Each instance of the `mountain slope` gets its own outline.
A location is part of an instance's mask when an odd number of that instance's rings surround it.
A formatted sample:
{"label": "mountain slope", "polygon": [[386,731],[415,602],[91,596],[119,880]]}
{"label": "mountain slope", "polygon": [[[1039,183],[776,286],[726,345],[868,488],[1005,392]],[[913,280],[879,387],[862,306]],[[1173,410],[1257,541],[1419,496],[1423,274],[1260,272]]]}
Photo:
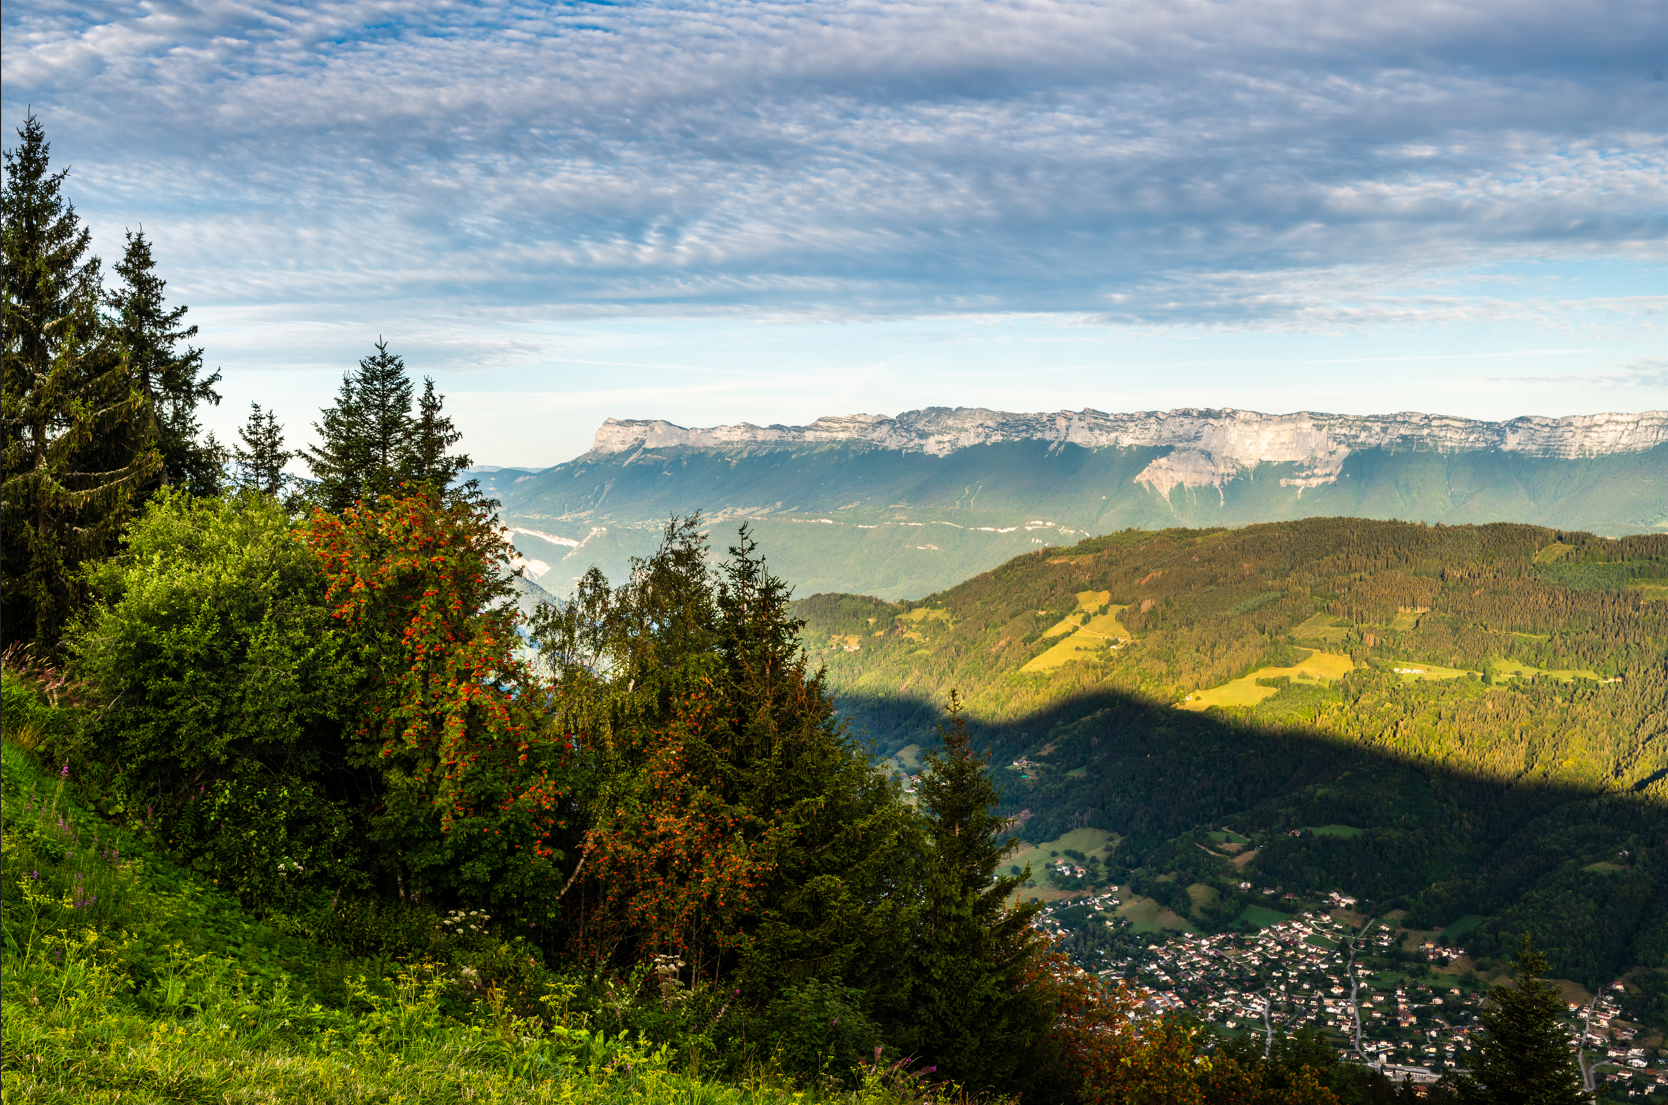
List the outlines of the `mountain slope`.
{"label": "mountain slope", "polygon": [[1621,535],[1668,528],[1668,414],[1586,416],[1493,423],[1420,415],[1372,417],[1216,411],[1105,415],[1090,411],[1048,416],[934,408],[890,418],[821,419],[810,427],[725,427],[692,431],[661,422],[605,422],[589,454],[538,473],[509,469],[471,473],[504,504],[505,522],[545,588],[560,594],[593,563],[617,578],[629,557],[648,551],[666,517],[700,509],[723,530],[747,520],[800,595],[825,590],[858,591],[896,598],[937,590],[1043,544],[1131,527],[1208,526],[1339,515],[1451,523],[1513,521]]}
{"label": "mountain slope", "polygon": [[[1203,883],[1215,896],[1209,908],[1172,903],[1203,925],[1224,925],[1258,902],[1264,885],[1301,893],[1339,888],[1383,906],[1405,907],[1419,928],[1440,928],[1470,914],[1489,918],[1465,938],[1475,955],[1500,955],[1531,930],[1567,977],[1603,981],[1632,966],[1668,966],[1668,816],[1668,534],[1611,540],[1524,526],[1453,527],[1342,519],[1312,519],[1227,530],[1128,531],[1031,553],[916,603],[822,593],[799,602],[807,642],[826,663],[842,713],[905,770],[930,741],[952,688],[995,753],[1009,809],[1034,841],[1086,824],[1118,835],[1117,872],[1154,894]],[[1207,831],[1227,827],[1263,840],[1252,860],[1235,863],[1213,854]],[[1309,833],[1316,826],[1344,827],[1342,836]]]}

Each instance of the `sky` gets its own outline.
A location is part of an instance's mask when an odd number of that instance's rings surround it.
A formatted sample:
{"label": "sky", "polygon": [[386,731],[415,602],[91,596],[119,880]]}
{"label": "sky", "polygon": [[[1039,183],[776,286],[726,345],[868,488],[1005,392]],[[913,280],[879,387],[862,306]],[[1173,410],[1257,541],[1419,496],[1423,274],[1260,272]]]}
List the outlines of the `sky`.
{"label": "sky", "polygon": [[963,405],[1017,411],[1198,407],[1374,413],[1415,410],[1491,419],[1668,408],[1668,3],[1543,3],[883,2],[553,3],[9,0],[0,11],[0,118],[8,141],[32,109],[107,264],[119,257],[125,228],[144,227],[173,301],[189,305],[208,364],[223,369],[223,401],[204,421],[227,439],[255,400],[277,411],[295,445],[379,336],[442,391],[476,462],[543,467],[583,453],[602,418],[664,418],[682,425],[805,423],[821,415]]}

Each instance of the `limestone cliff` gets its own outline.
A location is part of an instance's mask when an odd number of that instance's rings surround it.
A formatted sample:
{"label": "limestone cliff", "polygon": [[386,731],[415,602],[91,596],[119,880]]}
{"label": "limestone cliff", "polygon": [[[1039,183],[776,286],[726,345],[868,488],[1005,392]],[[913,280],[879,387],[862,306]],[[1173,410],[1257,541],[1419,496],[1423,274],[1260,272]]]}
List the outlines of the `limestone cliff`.
{"label": "limestone cliff", "polygon": [[1302,490],[1335,481],[1349,453],[1370,448],[1448,452],[1491,450],[1554,458],[1575,459],[1647,450],[1668,441],[1668,411],[1520,418],[1500,423],[1412,412],[1359,416],[1305,412],[1277,415],[1223,408],[1113,414],[1087,409],[1078,412],[1010,413],[977,408],[934,407],[887,416],[861,414],[820,418],[810,426],[756,426],[751,424],[689,429],[663,421],[608,419],[596,434],[592,455],[608,455],[640,449],[778,449],[847,442],[941,456],[976,445],[1030,439],[1092,448],[1125,446],[1172,447],[1172,451],[1148,465],[1134,480],[1167,495],[1175,487],[1218,486],[1262,462],[1296,463],[1299,471],[1281,482]]}

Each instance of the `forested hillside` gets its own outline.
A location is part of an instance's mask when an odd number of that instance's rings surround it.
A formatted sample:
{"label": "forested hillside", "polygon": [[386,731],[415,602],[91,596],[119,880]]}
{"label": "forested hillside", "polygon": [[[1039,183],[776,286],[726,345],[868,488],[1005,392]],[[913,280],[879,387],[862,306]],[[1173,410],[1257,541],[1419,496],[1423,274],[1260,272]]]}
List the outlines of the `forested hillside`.
{"label": "forested hillside", "polygon": [[[1526,930],[1547,941],[1555,969],[1596,981],[1635,965],[1668,966],[1668,929],[1660,919],[1668,886],[1662,805],[1668,786],[1668,537],[1608,539],[1523,526],[1433,527],[1407,523],[1319,519],[1225,530],[1128,531],[1035,552],[914,604],[824,593],[799,602],[807,640],[821,651],[842,712],[887,755],[929,743],[934,705],[955,688],[999,763],[1027,762],[1000,772],[1006,810],[1021,819],[1026,838],[1045,841],[1078,824],[1119,833],[1118,873],[1201,880],[1220,893],[1207,920],[1227,924],[1269,886],[1301,891],[1339,889],[1408,908],[1420,928],[1440,927],[1470,913],[1490,918],[1466,938],[1478,955],[1501,954]],[[1228,825],[1266,840],[1249,862],[1230,863],[1197,846],[1203,831]],[[1300,833],[1305,825],[1363,828],[1347,836]]]}

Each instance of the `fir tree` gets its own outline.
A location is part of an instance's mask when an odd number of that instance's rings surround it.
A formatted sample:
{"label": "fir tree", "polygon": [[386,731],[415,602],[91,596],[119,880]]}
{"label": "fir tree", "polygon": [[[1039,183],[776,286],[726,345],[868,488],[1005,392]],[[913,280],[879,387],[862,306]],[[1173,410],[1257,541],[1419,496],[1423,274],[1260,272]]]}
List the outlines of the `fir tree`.
{"label": "fir tree", "polygon": [[385,341],[378,339],[375,354],[361,361],[355,389],[360,425],[368,467],[364,477],[363,492],[364,497],[393,493],[401,483],[414,429],[412,416],[413,386],[401,358],[389,352]]}
{"label": "fir tree", "polygon": [[251,403],[252,411],[248,423],[238,431],[245,447],[234,447],[234,457],[238,466],[240,482],[270,496],[277,496],[285,483],[284,466],[296,453],[285,449],[283,429],[272,411],[263,411],[259,403]]}
{"label": "fir tree", "polygon": [[49,174],[49,150],[41,123],[31,114],[19,132],[21,147],[4,152],[5,180],[0,200],[3,211],[3,352],[0,357],[4,436],[0,451],[0,587],[6,610],[5,637],[53,646],[81,591],[79,564],[111,552],[134,503],[159,470],[161,461],[150,441],[145,397],[119,352],[105,337],[98,312],[101,293],[98,260],[88,255],[90,236],[61,192],[67,170]]}
{"label": "fir tree", "polygon": [[428,484],[443,488],[469,462],[467,457],[445,453],[461,436],[442,412],[443,399],[428,380],[417,416],[412,417],[413,387],[402,358],[388,351],[387,343],[379,339],[374,355],[361,360],[357,371],[344,376],[335,406],[323,411],[320,423],[314,423],[322,444],[304,453],[317,481],[313,494],[324,509],[337,514],[358,502],[397,492],[403,483]]}
{"label": "fir tree", "polygon": [[443,412],[444,397],[435,393],[433,377],[425,377],[423,391],[417,403],[417,414],[411,424],[409,437],[401,467],[401,474],[404,480],[414,485],[425,485],[446,492],[461,471],[472,463],[467,455],[447,453],[463,436]]}
{"label": "fir tree", "polygon": [[188,309],[182,305],[169,308],[164,301],[165,282],[156,275],[151,245],[142,231],[127,233],[124,257],[114,268],[124,284],[106,299],[113,312],[110,327],[118,347],[127,358],[152,411],[156,441],[163,460],[162,482],[181,484],[194,494],[211,495],[220,489],[224,459],[212,436],[201,442],[197,408],[202,403],[218,404],[221,398],[215,387],[222,377],[219,371],[203,376],[202,350],[191,345],[179,346],[197,335],[197,326],[181,326]]}
{"label": "fir tree", "polygon": [[986,757],[974,752],[958,696],[951,692],[949,726],[941,726],[942,750],[928,755],[919,785],[920,808],[927,818],[929,843],[923,880],[925,901],[911,953],[909,1006],[891,1035],[897,1046],[939,1066],[940,1074],[973,1087],[1010,1087],[1048,1031],[1051,1017],[1045,998],[1029,981],[1042,947],[1030,924],[1040,906],[1034,903],[1010,907],[1006,901],[1027,875],[997,875],[1002,858],[1014,845],[996,811],[1000,798],[986,771]]}
{"label": "fir tree", "polygon": [[1475,1038],[1475,1052],[1467,1061],[1468,1070],[1457,1079],[1458,1100],[1466,1105],[1580,1105],[1588,1100],[1562,1021],[1565,1008],[1558,988],[1541,980],[1548,966],[1545,956],[1533,949],[1527,935],[1511,967],[1512,982],[1494,986],[1478,1018],[1483,1031]]}
{"label": "fir tree", "polygon": [[366,476],[370,468],[369,443],[363,429],[355,375],[344,374],[335,405],[322,411],[320,422],[313,424],[321,440],[320,446],[302,451],[315,479],[311,495],[325,511],[339,514],[364,497]]}

